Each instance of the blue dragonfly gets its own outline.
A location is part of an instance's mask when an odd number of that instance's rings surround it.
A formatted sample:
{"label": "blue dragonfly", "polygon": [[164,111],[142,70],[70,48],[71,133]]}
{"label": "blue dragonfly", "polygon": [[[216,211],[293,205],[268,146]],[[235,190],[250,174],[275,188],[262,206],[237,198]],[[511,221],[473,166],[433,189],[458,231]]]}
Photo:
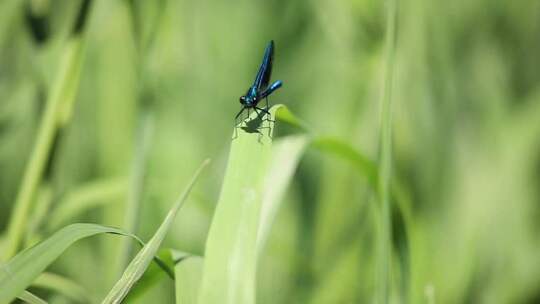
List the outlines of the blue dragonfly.
{"label": "blue dragonfly", "polygon": [[[267,97],[282,86],[282,81],[279,80],[274,82],[269,86],[270,76],[271,78],[274,48],[274,41],[271,39],[265,50],[263,60],[257,74],[254,82],[251,87],[247,90],[246,94],[240,97],[239,100],[242,106],[241,110],[236,114],[235,120],[247,109],[249,114],[249,110],[252,109],[260,116],[261,112],[270,116],[268,109],[268,101]],[[262,98],[266,100],[266,108],[257,107]]]}

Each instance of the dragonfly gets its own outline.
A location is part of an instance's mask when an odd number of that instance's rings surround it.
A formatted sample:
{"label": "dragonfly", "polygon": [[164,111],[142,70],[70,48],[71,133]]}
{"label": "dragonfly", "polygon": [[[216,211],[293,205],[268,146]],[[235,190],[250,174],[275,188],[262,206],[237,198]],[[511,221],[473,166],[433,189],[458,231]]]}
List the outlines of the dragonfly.
{"label": "dragonfly", "polygon": [[[274,41],[271,39],[265,50],[264,56],[253,84],[250,86],[245,95],[241,96],[239,100],[242,107],[236,116],[235,120],[247,109],[249,113],[250,108],[256,111],[259,116],[261,112],[270,115],[268,108],[268,101],[267,97],[283,85],[282,81],[278,80],[274,82],[269,86],[271,76],[274,50]],[[259,102],[263,99],[266,99],[266,108],[262,108],[258,106]]]}

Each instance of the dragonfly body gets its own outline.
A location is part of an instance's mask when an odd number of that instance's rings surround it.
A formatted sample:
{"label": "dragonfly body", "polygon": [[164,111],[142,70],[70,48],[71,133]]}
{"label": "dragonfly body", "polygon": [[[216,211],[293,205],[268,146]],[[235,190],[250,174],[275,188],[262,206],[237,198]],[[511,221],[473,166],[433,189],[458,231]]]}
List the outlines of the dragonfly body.
{"label": "dragonfly body", "polygon": [[247,90],[246,94],[240,97],[240,101],[242,108],[236,116],[236,119],[242,114],[245,109],[253,109],[258,113],[261,111],[269,115],[268,108],[268,103],[264,109],[257,106],[262,99],[265,99],[276,90],[282,86],[282,81],[276,81],[269,85],[272,69],[274,46],[274,42],[271,40],[266,48],[264,56],[253,85]]}

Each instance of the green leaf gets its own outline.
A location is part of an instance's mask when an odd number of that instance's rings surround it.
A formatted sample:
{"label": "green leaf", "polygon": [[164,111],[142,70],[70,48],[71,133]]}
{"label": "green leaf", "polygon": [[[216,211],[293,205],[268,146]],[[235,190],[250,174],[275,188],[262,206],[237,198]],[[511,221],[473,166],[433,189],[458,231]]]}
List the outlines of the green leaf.
{"label": "green leaf", "polygon": [[188,254],[181,252],[174,252],[173,254],[175,262],[175,284],[176,304],[196,304],[202,278],[203,266],[204,261],[202,257]]}
{"label": "green leaf", "polygon": [[[161,249],[156,257],[156,258],[160,260],[162,264],[161,265],[157,263],[150,264],[148,268],[142,277],[139,281],[131,290],[125,300],[126,303],[130,303],[134,301],[143,296],[150,289],[156,285],[159,284],[165,280],[174,280],[174,264],[172,254],[170,249]],[[170,273],[163,271],[165,268],[173,270]],[[165,267],[162,265],[166,265]]]}
{"label": "green leaf", "polygon": [[379,138],[380,143],[377,192],[380,203],[378,252],[377,256],[379,260],[378,267],[377,302],[383,304],[388,303],[390,295],[391,275],[391,253],[392,229],[390,200],[391,196],[391,188],[390,183],[392,176],[392,90],[395,55],[396,26],[397,12],[397,5],[395,0],[388,0],[387,6],[386,42],[386,58],[382,90],[381,123]]}
{"label": "green leaf", "polygon": [[32,304],[47,304],[47,302],[46,301],[31,293],[27,291],[23,291],[23,293],[17,297],[19,298],[19,299],[27,303]]}
{"label": "green leaf", "polygon": [[140,240],[134,235],[127,233],[120,229],[93,224],[84,224],[80,223],[70,225],[60,230],[44,241],[19,253],[5,264],[0,267],[0,303],[6,303],[13,300],[20,294],[53,262],[70,246],[75,242],[84,238],[99,234],[106,233],[128,236],[135,239],[140,242]]}
{"label": "green leaf", "polygon": [[48,96],[45,111],[39,127],[35,144],[26,168],[24,174],[23,178],[8,225],[7,232],[7,247],[3,252],[3,258],[7,259],[13,256],[19,248],[23,234],[26,229],[29,211],[31,210],[31,203],[41,179],[42,174],[49,156],[55,134],[66,123],[79,83],[80,73],[84,55],[84,40],[79,36],[68,41],[64,51],[64,55],[53,85]]}
{"label": "green leaf", "polygon": [[304,131],[308,131],[309,129],[306,123],[304,122],[292,113],[286,106],[282,105],[277,105],[272,108],[275,108],[275,118],[280,121],[283,122],[287,123]]}
{"label": "green leaf", "polygon": [[[137,140],[135,150],[135,155],[132,164],[129,189],[123,226],[126,231],[135,232],[139,226],[142,195],[145,185],[147,156],[150,146],[153,130],[153,119],[150,113],[147,112],[141,117],[137,134]],[[132,243],[125,240],[122,245],[121,254],[119,263],[118,274],[120,275],[122,270],[127,266],[132,256]]]}
{"label": "green leaf", "polygon": [[179,210],[182,206],[190,192],[202,170],[210,162],[206,159],[196,172],[187,187],[175,203],[154,235],[150,240],[138,253],[125,270],[121,278],[116,283],[102,302],[103,303],[121,303],[131,288],[142,276],[155,255],[172,224]]}
{"label": "green leaf", "polygon": [[60,275],[48,272],[44,272],[39,275],[32,284],[33,287],[51,290],[55,291],[69,298],[74,301],[79,302],[91,303],[91,298],[88,297],[88,291],[77,283],[67,278]]}
{"label": "green leaf", "polygon": [[52,211],[47,224],[49,230],[54,230],[83,212],[102,205],[115,201],[110,198],[118,197],[126,192],[127,184],[126,178],[109,178],[107,179],[102,179],[86,183],[70,191],[58,204],[56,208]]}
{"label": "green leaf", "polygon": [[370,159],[348,143],[332,137],[317,137],[312,140],[312,146],[324,152],[338,156],[351,163],[353,166],[360,174],[365,175],[371,187],[375,189],[378,177],[377,176],[377,165]]}
{"label": "green leaf", "polygon": [[[255,283],[257,259],[262,248],[284,192],[289,183],[298,161],[307,142],[307,137],[299,135],[277,139],[272,143],[273,128],[268,130],[269,122],[263,120],[254,113],[237,131],[237,137],[232,139],[229,158],[221,193],[207,239],[202,283],[198,303],[223,303],[246,304],[255,302]],[[275,106],[270,111],[272,120],[277,112],[286,110],[285,106]]]}

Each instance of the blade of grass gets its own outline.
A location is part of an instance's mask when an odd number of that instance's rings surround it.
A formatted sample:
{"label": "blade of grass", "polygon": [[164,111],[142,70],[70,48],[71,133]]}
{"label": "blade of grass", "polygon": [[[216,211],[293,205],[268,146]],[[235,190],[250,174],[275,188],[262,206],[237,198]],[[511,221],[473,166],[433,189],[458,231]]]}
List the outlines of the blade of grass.
{"label": "blade of grass", "polygon": [[[311,141],[311,145],[325,153],[336,156],[350,163],[357,171],[361,175],[365,176],[371,188],[375,191],[379,183],[378,171],[379,169],[376,163],[371,160],[360,151],[348,143],[332,137],[316,137]],[[409,235],[412,231],[413,224],[410,195],[408,195],[406,190],[401,181],[397,177],[392,176],[390,194],[396,204],[395,208],[398,213],[397,216],[401,216],[403,225],[399,230],[401,237],[397,236],[402,241],[401,245],[404,249],[398,252],[398,255],[401,269],[402,281],[401,299],[406,302],[408,298],[406,285],[409,283],[406,280],[409,274],[409,255],[406,251],[409,247]],[[327,269],[334,271],[335,266],[331,266]],[[331,279],[331,276],[325,276],[325,278]],[[318,299],[318,296],[313,297]]]}
{"label": "blade of grass", "polygon": [[49,210],[53,200],[53,191],[51,186],[47,184],[43,184],[38,190],[36,196],[34,209],[31,214],[24,242],[24,247],[28,247],[40,241],[41,241],[39,234],[39,232],[43,222],[47,216],[48,210]]}
{"label": "blade of grass", "polygon": [[25,290],[17,297],[21,300],[27,303],[32,304],[47,304],[47,302],[46,301],[31,293]]}
{"label": "blade of grass", "polygon": [[[355,147],[349,143],[337,138],[322,136],[312,136],[310,143],[311,146],[329,155],[336,156],[350,163],[356,170],[359,174],[365,176],[369,185],[375,193],[379,184],[379,168],[377,164]],[[408,236],[412,222],[410,208],[411,203],[407,198],[399,180],[394,177],[390,191],[390,194],[397,204],[397,210],[404,220],[403,239],[406,245],[408,241]],[[281,121],[288,123],[304,131],[309,131],[305,123],[303,123],[297,118],[287,108],[277,113],[276,118]],[[407,274],[409,262],[407,254],[400,256],[400,264],[402,273]],[[327,269],[331,271],[335,271],[336,265],[330,265]],[[330,273],[326,277],[328,280],[337,279]],[[313,298],[319,300],[322,298],[322,302],[328,301],[318,295]],[[402,298],[407,299],[406,293],[402,291]]]}
{"label": "blade of grass", "polygon": [[32,284],[33,287],[55,291],[62,295],[63,295],[74,301],[79,302],[90,303],[92,299],[88,297],[88,291],[77,283],[63,276],[56,274],[48,272],[43,272],[38,276]]}
{"label": "blade of grass", "polygon": [[375,189],[377,182],[378,167],[375,163],[357,149],[352,146],[348,143],[338,139],[330,137],[315,137],[311,143],[312,146],[324,152],[338,156],[351,163],[358,172],[366,177],[368,182],[373,189]]}
{"label": "blade of grass", "polygon": [[377,303],[383,304],[388,303],[390,291],[391,261],[391,242],[392,238],[391,233],[391,229],[390,184],[392,173],[392,150],[392,87],[395,51],[396,29],[397,5],[395,0],[387,0],[387,7],[386,42],[386,58],[382,91],[381,124],[379,139],[380,143],[377,192],[380,203],[380,218],[379,223],[380,227],[377,256],[379,260],[378,267]]}
{"label": "blade of grass", "polygon": [[148,268],[136,285],[132,288],[127,296],[124,301],[127,303],[131,303],[138,300],[139,297],[143,297],[146,292],[150,290],[154,286],[162,284],[165,280],[170,279],[175,280],[174,269],[175,264],[173,260],[173,253],[171,249],[166,248],[160,250],[157,256],[168,268],[173,270],[171,274],[165,273],[160,265],[155,264],[157,263],[150,264]]}
{"label": "blade of grass", "polygon": [[122,195],[126,192],[127,184],[126,178],[109,178],[86,183],[72,190],[58,203],[56,208],[52,211],[49,219],[47,223],[47,227],[49,231],[56,230],[62,225],[71,220],[77,215],[87,210],[112,202],[112,198],[118,197]]}
{"label": "blade of grass", "polygon": [[99,234],[107,233],[121,235],[130,237],[142,243],[136,236],[116,228],[109,227],[93,224],[84,224],[80,223],[70,225],[60,230],[44,241],[19,253],[5,264],[0,266],[0,303],[7,303],[12,300],[23,291],[53,262],[69,247],[75,242],[84,238]]}
{"label": "blade of grass", "polygon": [[263,195],[261,203],[260,220],[257,235],[257,246],[258,256],[260,256],[267,241],[270,230],[281,204],[283,196],[290,182],[308,141],[306,136],[300,135],[288,136],[280,139],[273,142],[270,164],[264,178]]}
{"label": "blade of grass", "polygon": [[[277,211],[282,193],[288,184],[304,145],[308,141],[303,137],[277,139],[273,146],[271,138],[273,130],[269,130],[267,135],[266,123],[253,113],[245,126],[233,132],[238,136],[232,140],[227,168],[220,196],[207,239],[202,283],[199,295],[199,303],[231,303],[240,304],[255,303],[255,286],[257,258],[266,238],[273,217]],[[274,106],[270,111],[272,120],[275,116],[276,111],[286,109],[282,106]],[[282,140],[282,144],[276,144]]]}
{"label": "blade of grass", "polygon": [[127,267],[122,276],[116,283],[102,302],[103,304],[108,303],[121,303],[131,288],[140,278],[143,275],[153,258],[171,226],[179,210],[182,206],[198,178],[201,172],[210,161],[206,159],[196,172],[187,187],[179,198],[175,203],[154,235],[150,240],[139,252]]}
{"label": "blade of grass", "polygon": [[50,152],[54,136],[59,129],[61,124],[65,124],[66,114],[66,109],[73,101],[79,80],[84,51],[83,40],[82,36],[78,36],[68,41],[62,57],[62,61],[46,103],[46,108],[38,130],[37,139],[24,174],[23,178],[8,225],[7,232],[7,244],[2,256],[4,260],[13,256],[17,251],[20,245],[22,236],[25,230],[32,200],[38,186]]}
{"label": "blade of grass", "polygon": [[293,114],[286,106],[282,105],[276,105],[275,107],[274,105],[275,111],[275,118],[280,121],[286,123],[287,123],[303,131],[309,132],[309,129],[306,123]]}
{"label": "blade of grass", "polygon": [[204,261],[202,257],[183,253],[174,253],[175,267],[175,284],[176,304],[196,304],[202,278],[203,266]]}
{"label": "blade of grass", "polygon": [[[134,233],[138,227],[140,207],[141,202],[146,170],[147,156],[150,146],[153,129],[153,123],[152,118],[149,113],[144,113],[141,119],[138,134],[138,138],[135,149],[135,154],[132,166],[132,171],[130,179],[130,184],[127,201],[123,228],[127,231]],[[130,259],[132,251],[132,243],[124,240],[121,251],[118,273],[121,274],[123,269],[126,267]]]}
{"label": "blade of grass", "polygon": [[22,9],[24,6],[24,1],[18,0],[9,0],[3,1],[0,5],[1,12],[2,12],[0,20],[0,49],[3,49],[5,45],[4,45],[8,40],[8,36],[10,35],[10,31],[15,23],[19,23],[21,18],[23,14]]}

